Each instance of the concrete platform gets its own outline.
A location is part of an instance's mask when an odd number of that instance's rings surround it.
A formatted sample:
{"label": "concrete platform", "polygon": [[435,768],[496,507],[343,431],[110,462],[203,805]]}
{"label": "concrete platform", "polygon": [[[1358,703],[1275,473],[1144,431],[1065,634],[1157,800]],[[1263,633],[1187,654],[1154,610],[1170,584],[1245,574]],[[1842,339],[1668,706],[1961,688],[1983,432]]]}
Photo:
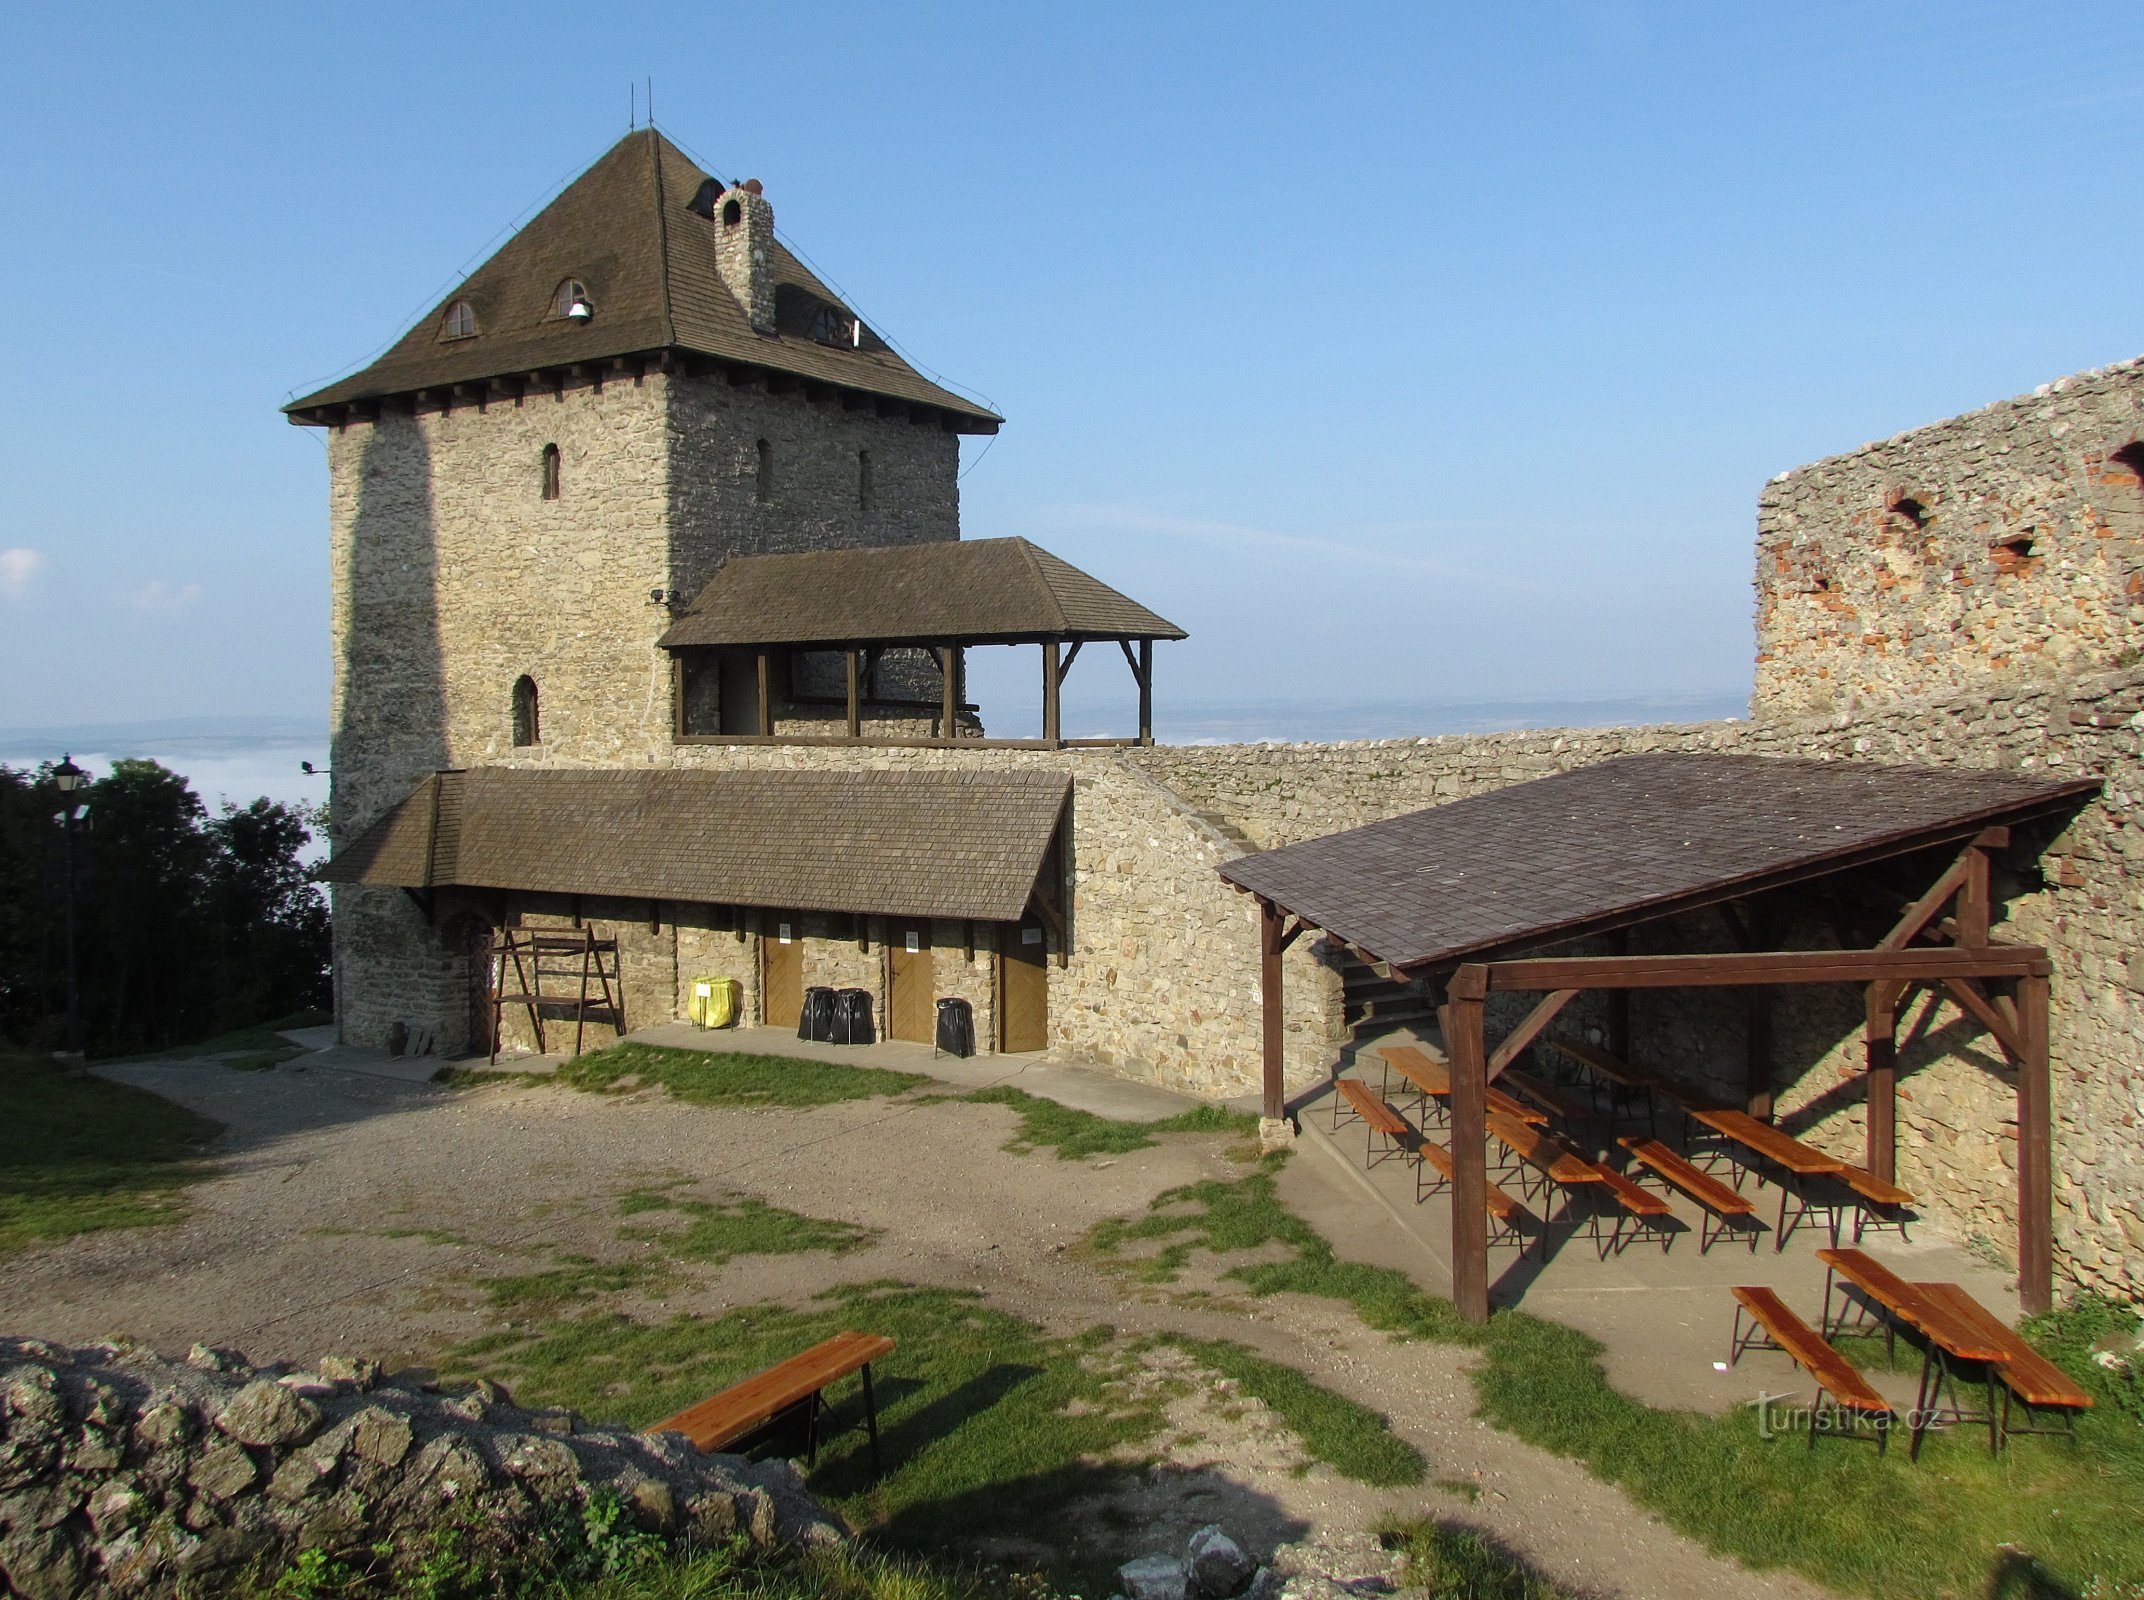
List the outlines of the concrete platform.
{"label": "concrete platform", "polygon": [[[1759,1208],[1756,1248],[1731,1233],[1700,1255],[1700,1208],[1670,1193],[1682,1230],[1667,1247],[1642,1234],[1603,1260],[1583,1230],[1553,1223],[1546,1261],[1535,1246],[1521,1262],[1513,1245],[1491,1246],[1489,1265],[1492,1303],[1516,1307],[1588,1333],[1605,1347],[1604,1366],[1616,1387],[1651,1405],[1720,1411],[1751,1402],[1760,1391],[1809,1400],[1810,1383],[1794,1364],[1778,1352],[1751,1351],[1724,1372],[1734,1311],[1730,1286],[1770,1286],[1813,1326],[1821,1314],[1827,1272],[1814,1253],[1831,1242],[1820,1218],[1803,1221],[1779,1252],[1772,1229],[1779,1193],[1770,1182],[1744,1186]],[[1448,1192],[1416,1200],[1413,1162],[1394,1158],[1366,1166],[1364,1123],[1344,1120],[1334,1134],[1329,1091],[1302,1105],[1299,1153],[1284,1174],[1281,1197],[1349,1255],[1405,1270],[1433,1294],[1451,1293],[1451,1214]],[[2007,1322],[2018,1319],[2014,1272],[1948,1236],[1931,1220],[1910,1220],[1908,1243],[1893,1229],[1871,1230],[1860,1246],[1910,1281],[1955,1281]],[[1901,1407],[1912,1404],[1918,1373],[1871,1373],[1877,1388]],[[1343,1244],[1351,1232],[1361,1237],[1360,1255]],[[1537,1219],[1544,1205],[1539,1196],[1526,1203]],[[1597,1157],[1599,1147],[1574,1139]]]}

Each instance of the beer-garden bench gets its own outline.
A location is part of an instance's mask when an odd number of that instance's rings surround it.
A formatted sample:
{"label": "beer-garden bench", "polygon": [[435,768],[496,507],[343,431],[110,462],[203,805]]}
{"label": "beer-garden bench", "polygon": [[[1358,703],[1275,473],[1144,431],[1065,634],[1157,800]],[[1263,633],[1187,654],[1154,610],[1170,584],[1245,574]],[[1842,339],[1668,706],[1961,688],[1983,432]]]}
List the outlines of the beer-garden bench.
{"label": "beer-garden bench", "polygon": [[[1739,1221],[1754,1219],[1755,1204],[1716,1178],[1698,1168],[1657,1139],[1626,1136],[1617,1141],[1638,1162],[1703,1208],[1706,1214],[1700,1232],[1702,1254]],[[1749,1247],[1753,1254],[1757,1245],[1757,1232],[1753,1226],[1749,1232]]]}
{"label": "beer-garden bench", "polygon": [[1843,1414],[1849,1432],[1862,1421],[1875,1425],[1880,1455],[1884,1451],[1895,1412],[1856,1366],[1791,1310],[1772,1289],[1760,1286],[1737,1286],[1730,1289],[1737,1305],[1728,1361],[1731,1367],[1750,1348],[1777,1349],[1792,1358],[1817,1384],[1816,1401],[1811,1414],[1810,1447],[1821,1431],[1836,1431],[1836,1420]]}
{"label": "beer-garden bench", "polygon": [[[1343,1101],[1367,1126],[1365,1164],[1372,1167],[1395,1153],[1405,1156],[1408,1152],[1406,1141],[1415,1133],[1410,1124],[1380,1096],[1357,1078],[1340,1077],[1334,1080],[1333,1123],[1336,1132],[1340,1123]],[[1380,1138],[1386,1142],[1381,1150],[1377,1144]]]}
{"label": "beer-garden bench", "polygon": [[[2074,1446],[2076,1414],[2093,1405],[2093,1398],[2056,1366],[1955,1283],[1920,1283],[1911,1286],[1928,1302],[1938,1306],[2003,1351],[1994,1370],[2005,1391],[1998,1429],[2002,1440],[2015,1433],[2066,1433]],[[2014,1427],[2010,1420],[2012,1399],[2024,1405],[2029,1413],[2050,1409],[2061,1412],[2064,1428]]]}
{"label": "beer-garden bench", "polygon": [[[1532,1214],[1524,1204],[1495,1183],[1485,1184],[1485,1206],[1489,1219],[1501,1227],[1501,1237],[1492,1237],[1489,1243],[1512,1242],[1518,1243],[1522,1260],[1527,1248],[1525,1224],[1532,1220]],[[1420,1163],[1417,1174],[1417,1204],[1426,1196],[1455,1186],[1455,1170],[1449,1148],[1423,1139],[1415,1151]],[[1433,1170],[1439,1175],[1438,1181],[1428,1182],[1428,1173]],[[1542,1235],[1544,1253],[1546,1246],[1546,1230],[1544,1225]]]}
{"label": "beer-garden bench", "polygon": [[646,1433],[678,1432],[704,1454],[726,1449],[743,1454],[782,1428],[801,1419],[805,1430],[807,1459],[815,1462],[821,1416],[825,1411],[824,1390],[859,1371],[874,1475],[880,1470],[878,1428],[870,1364],[895,1350],[895,1340],[850,1329],[836,1335],[647,1428]]}

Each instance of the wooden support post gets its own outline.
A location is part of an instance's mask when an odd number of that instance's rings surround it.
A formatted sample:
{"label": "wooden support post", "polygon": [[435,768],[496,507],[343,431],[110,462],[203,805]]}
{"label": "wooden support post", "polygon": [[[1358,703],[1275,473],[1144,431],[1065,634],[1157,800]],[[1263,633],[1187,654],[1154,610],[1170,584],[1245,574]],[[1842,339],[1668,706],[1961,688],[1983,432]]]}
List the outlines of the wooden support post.
{"label": "wooden support post", "polygon": [[861,686],[860,655],[858,649],[850,648],[845,651],[846,687],[846,729],[848,737],[853,739],[859,737],[861,732],[860,719]]}
{"label": "wooden support post", "polygon": [[1865,1038],[1865,1066],[1866,1168],[1885,1182],[1895,1181],[1896,1157],[1896,1034],[1895,989],[1890,983],[1875,983],[1867,991]]}
{"label": "wooden support post", "polygon": [[1061,672],[1058,640],[1049,640],[1042,643],[1043,741],[1053,745],[1061,740],[1060,697]]}
{"label": "wooden support post", "polygon": [[1260,899],[1260,981],[1262,1012],[1262,1117],[1276,1122],[1286,1114],[1283,1076],[1282,937],[1284,914],[1276,904]]}
{"label": "wooden support post", "polygon": [[1744,1092],[1746,1113],[1761,1121],[1770,1122],[1774,1114],[1772,1039],[1773,1002],[1771,989],[1759,986],[1746,990],[1744,995],[1745,1029]]}
{"label": "wooden support post", "polygon": [[2019,1290],[2021,1308],[2028,1314],[2044,1313],[2052,1307],[2052,1122],[2049,1053],[2049,979],[2044,975],[2028,975],[2019,981],[2017,1000],[2024,1053],[2017,1063]]}
{"label": "wooden support post", "polygon": [[1139,641],[1139,663],[1137,671],[1139,690],[1139,726],[1138,735],[1141,745],[1150,746],[1154,743],[1152,723],[1152,677],[1153,643],[1149,638]]}
{"label": "wooden support post", "polygon": [[1055,745],[1061,736],[1057,714],[1057,689],[1063,680],[1063,675],[1057,666],[1057,639],[1043,639],[1042,644],[1042,743]]}
{"label": "wooden support post", "polygon": [[1486,973],[1478,964],[1459,967],[1450,982],[1445,1041],[1450,1077],[1450,1149],[1454,1170],[1451,1199],[1453,1300],[1459,1315],[1468,1322],[1484,1324],[1489,1318],[1487,1237],[1486,1104],[1487,1087],[1484,1024]]}
{"label": "wooden support post", "polygon": [[1969,948],[1983,948],[1989,944],[1992,915],[1991,888],[1991,851],[1977,839],[1964,855],[1965,875],[1955,903],[1956,944]]}
{"label": "wooden support post", "polygon": [[762,646],[756,653],[756,687],[757,733],[762,736],[773,735],[772,715],[770,651]]}
{"label": "wooden support post", "polygon": [[942,682],[942,704],[940,737],[947,739],[956,737],[956,720],[958,705],[959,646],[949,643],[936,651],[940,666]]}
{"label": "wooden support post", "polygon": [[[1616,987],[1610,990],[1607,997],[1606,1049],[1620,1061],[1630,1062],[1630,1020],[1629,991]],[[1619,930],[1609,936],[1610,951],[1617,956],[1628,956],[1630,942],[1626,931]]]}

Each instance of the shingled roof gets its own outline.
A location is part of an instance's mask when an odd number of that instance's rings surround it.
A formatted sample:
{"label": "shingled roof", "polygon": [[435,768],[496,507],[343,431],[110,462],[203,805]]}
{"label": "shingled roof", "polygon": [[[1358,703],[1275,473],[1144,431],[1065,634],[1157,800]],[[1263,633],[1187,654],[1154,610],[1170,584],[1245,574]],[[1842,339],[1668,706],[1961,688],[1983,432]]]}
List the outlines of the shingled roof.
{"label": "shingled roof", "polygon": [[1427,969],[1610,929],[1965,837],[1986,826],[2060,813],[2098,790],[2097,780],[2047,781],[2022,774],[1717,754],[1662,753],[1625,757],[1228,862],[1221,876],[1394,967]]}
{"label": "shingled roof", "polygon": [[1021,537],[734,558],[725,564],[659,642],[666,648],[725,645],[824,646],[943,640],[977,642],[1064,639],[1184,639],[1185,632],[1100,581]]}
{"label": "shingled roof", "polygon": [[[676,350],[806,377],[848,389],[941,408],[962,431],[994,431],[1000,417],[926,379],[877,339],[861,349],[826,346],[804,335],[757,333],[716,270],[715,221],[690,206],[709,176],[653,128],[634,131],[615,145],[369,367],[284,407],[297,421],[345,403],[629,355]],[[776,240],[771,261],[776,283],[848,312],[841,299]],[[597,313],[585,324],[552,315],[552,296],[569,276],[585,284]],[[442,339],[442,318],[455,300],[471,303],[478,331],[469,338]]]}
{"label": "shingled roof", "polygon": [[342,846],[322,875],[327,882],[423,889],[450,886],[921,917],[1009,921],[1021,918],[1070,790],[1069,774],[1044,772],[621,771],[480,768],[434,774],[358,838]]}

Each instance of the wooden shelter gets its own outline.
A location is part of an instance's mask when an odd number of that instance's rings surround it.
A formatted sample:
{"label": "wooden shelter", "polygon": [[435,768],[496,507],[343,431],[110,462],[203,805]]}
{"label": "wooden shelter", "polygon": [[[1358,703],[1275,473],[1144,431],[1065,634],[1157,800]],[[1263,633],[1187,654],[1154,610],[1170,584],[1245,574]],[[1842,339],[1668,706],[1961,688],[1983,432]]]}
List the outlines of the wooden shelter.
{"label": "wooden shelter", "polygon": [[[1888,1181],[1896,1175],[1896,1017],[1915,986],[1945,995],[1988,1030],[2017,1069],[2019,1289],[2027,1310],[2046,1310],[2053,1290],[2048,952],[1993,936],[1992,865],[2025,826],[2065,821],[2099,786],[2096,780],[2053,781],[2016,774],[1711,754],[1630,756],[1236,860],[1218,870],[1261,904],[1265,1115],[1281,1117],[1282,952],[1307,929],[1321,930],[1392,979],[1442,989],[1441,1021],[1451,1068],[1454,1301],[1469,1320],[1488,1318],[1484,1101],[1489,1086],[1580,993],[1606,991],[1611,1051],[1628,1050],[1630,990],[1730,986],[1749,995],[1744,1100],[1752,1116],[1772,1116],[1769,992],[1781,985],[1852,984],[1864,990],[1868,1169]],[[1629,930],[1706,908],[1718,909],[1725,948],[1631,954]],[[1776,949],[1766,915],[1782,894],[1796,897],[1842,930],[1838,948]],[[1541,996],[1500,1040],[1486,1036],[1486,1004],[1501,992]],[[1855,908],[1888,888],[1887,930],[1874,940],[1849,939]],[[1571,943],[1606,936],[1611,954],[1569,954]]]}
{"label": "wooden shelter", "polygon": [[[677,659],[677,738],[725,743],[818,742],[811,735],[773,734],[775,664],[795,653],[840,652],[845,662],[847,743],[863,738],[862,710],[870,661],[890,649],[928,651],[938,670],[942,699],[938,737],[877,742],[1037,745],[1038,741],[958,739],[963,652],[972,646],[1034,644],[1042,646],[1042,746],[1152,744],[1153,642],[1185,639],[1185,632],[1108,585],[1022,538],[998,538],[732,558],[722,568],[659,641]],[[1064,740],[1060,731],[1060,688],[1084,644],[1118,645],[1140,690],[1137,739]],[[723,658],[751,669],[752,731],[699,734],[688,724],[686,686],[694,672],[723,667]]]}

